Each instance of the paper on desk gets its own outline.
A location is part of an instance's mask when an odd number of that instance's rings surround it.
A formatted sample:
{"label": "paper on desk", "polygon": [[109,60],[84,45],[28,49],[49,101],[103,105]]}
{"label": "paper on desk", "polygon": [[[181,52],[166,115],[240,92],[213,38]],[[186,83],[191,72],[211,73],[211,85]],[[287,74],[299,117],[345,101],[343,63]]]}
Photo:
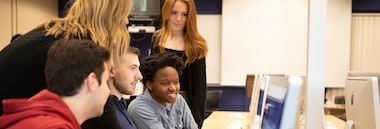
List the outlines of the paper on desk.
{"label": "paper on desk", "polygon": [[326,121],[327,127],[327,129],[338,129],[333,125],[335,124],[331,121]]}
{"label": "paper on desk", "polygon": [[248,118],[240,113],[234,113],[233,114],[232,113],[230,117],[232,118],[241,119],[246,119]]}

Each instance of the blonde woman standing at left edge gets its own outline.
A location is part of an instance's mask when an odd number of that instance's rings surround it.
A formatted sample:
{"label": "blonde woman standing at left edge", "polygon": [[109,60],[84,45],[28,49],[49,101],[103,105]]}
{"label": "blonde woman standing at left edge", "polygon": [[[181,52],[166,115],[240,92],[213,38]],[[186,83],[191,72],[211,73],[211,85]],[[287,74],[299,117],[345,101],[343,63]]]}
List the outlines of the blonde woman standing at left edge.
{"label": "blonde woman standing at left edge", "polygon": [[208,50],[207,45],[205,40],[199,33],[197,29],[196,16],[197,14],[194,1],[192,0],[165,0],[162,9],[162,28],[154,33],[152,41],[152,49],[151,53],[169,52],[173,52],[182,57],[185,63],[185,67],[183,73],[180,78],[181,88],[181,92],[184,93],[184,96],[188,103],[193,114],[195,120],[201,129],[203,123],[205,106],[206,94],[206,68],[205,59]]}
{"label": "blonde woman standing at left edge", "polygon": [[21,98],[30,97],[46,87],[44,71],[46,59],[47,51],[54,43],[54,41],[61,39],[89,39],[100,46],[104,47],[110,51],[110,62],[117,61],[128,50],[130,38],[126,25],[128,22],[128,16],[130,12],[131,0],[71,0],[73,3],[69,9],[65,17],[61,18],[55,18],[49,19],[45,22],[39,25],[34,29],[15,40],[3,49],[0,52],[0,99],[13,98]]}

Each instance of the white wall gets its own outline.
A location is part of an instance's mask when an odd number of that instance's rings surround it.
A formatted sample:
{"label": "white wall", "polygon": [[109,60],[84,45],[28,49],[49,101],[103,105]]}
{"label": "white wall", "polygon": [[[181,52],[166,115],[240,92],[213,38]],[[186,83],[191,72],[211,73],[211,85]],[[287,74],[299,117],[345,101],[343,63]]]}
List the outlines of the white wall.
{"label": "white wall", "polygon": [[[198,27],[201,34],[205,37],[208,42],[209,48],[209,53],[207,57],[207,81],[208,83],[232,86],[243,86],[245,83],[245,78],[246,74],[257,73],[283,73],[297,75],[306,75],[306,71],[307,21],[307,1],[299,0],[284,1],[264,0],[223,0],[222,15],[198,15]],[[351,20],[351,0],[328,0],[327,11],[327,33],[325,78],[327,87],[343,87],[346,75],[349,70],[349,59]]]}
{"label": "white wall", "polygon": [[4,48],[10,41],[13,34],[19,33],[23,34],[29,31],[34,28],[39,24],[49,18],[58,17],[58,0],[0,0],[0,6],[1,16],[2,20],[0,20],[0,29],[1,27],[0,34],[1,34],[0,39],[0,50]]}
{"label": "white wall", "polygon": [[221,76],[221,85],[243,86],[245,83],[245,75],[251,73],[281,73],[306,76],[307,31],[308,9],[308,2],[304,0],[278,1],[276,0],[225,0],[222,4],[222,23]]}
{"label": "white wall", "polygon": [[58,17],[58,0],[17,0],[17,33],[23,33],[21,34],[28,32],[34,28],[39,24],[50,18],[54,18]]}
{"label": "white wall", "polygon": [[198,28],[200,33],[206,40],[208,44],[209,51],[206,59],[206,63],[207,83],[210,84],[219,84],[220,82],[220,73],[221,75],[220,68],[220,64],[221,44],[221,15],[197,15],[197,20]]}
{"label": "white wall", "polygon": [[344,87],[347,74],[350,68],[350,61],[351,25],[352,4],[351,0],[327,0],[327,6],[326,43],[326,55],[325,60],[326,58],[325,73],[326,87]]}
{"label": "white wall", "polygon": [[0,10],[2,14],[1,15],[2,20],[0,20],[0,40],[0,50],[7,45],[10,41],[12,34],[12,4],[11,0],[0,0]]}
{"label": "white wall", "polygon": [[207,14],[200,14],[198,15],[197,16],[198,24],[198,28],[200,33],[207,41],[209,49],[209,52],[206,60],[207,74],[207,83],[210,84],[215,84],[219,85],[221,82],[221,55],[222,35],[221,37],[222,31],[222,15],[212,14],[213,15]]}

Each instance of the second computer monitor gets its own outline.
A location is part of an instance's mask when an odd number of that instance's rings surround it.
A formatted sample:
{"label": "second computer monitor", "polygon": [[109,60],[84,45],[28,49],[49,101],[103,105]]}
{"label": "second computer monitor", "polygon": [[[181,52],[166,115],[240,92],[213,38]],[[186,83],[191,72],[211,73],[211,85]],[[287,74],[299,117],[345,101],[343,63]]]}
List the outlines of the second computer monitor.
{"label": "second computer monitor", "polygon": [[346,127],[349,129],[380,129],[380,109],[379,92],[378,77],[366,77],[348,77],[346,81],[345,93],[346,115],[347,119],[347,123]]}

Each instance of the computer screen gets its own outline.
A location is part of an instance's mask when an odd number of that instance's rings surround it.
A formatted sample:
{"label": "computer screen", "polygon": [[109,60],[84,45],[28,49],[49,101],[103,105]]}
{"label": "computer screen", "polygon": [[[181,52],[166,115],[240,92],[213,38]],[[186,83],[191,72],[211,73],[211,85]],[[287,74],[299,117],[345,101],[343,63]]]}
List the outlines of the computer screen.
{"label": "computer screen", "polygon": [[132,0],[131,10],[130,15],[131,18],[138,18],[136,19],[143,18],[147,18],[158,17],[161,13],[161,0]]}
{"label": "computer screen", "polygon": [[352,129],[380,129],[380,112],[379,89],[379,85],[378,78],[374,76],[372,77],[360,77],[354,76],[356,77],[347,77],[345,91],[346,116],[347,122]]}
{"label": "computer screen", "polygon": [[[253,92],[258,92],[253,99],[255,99],[256,103],[253,103],[253,105],[251,101],[251,104],[253,108],[253,110],[255,110],[257,115],[262,116],[264,110],[263,107],[264,106],[263,103],[265,101],[266,97],[266,90],[269,83],[269,78],[272,76],[284,77],[287,75],[283,74],[258,74],[257,77],[258,79],[256,84],[255,82],[255,88],[257,88],[252,90],[257,90]],[[250,100],[252,101],[252,99]]]}
{"label": "computer screen", "polygon": [[265,108],[262,118],[261,129],[284,129],[295,128],[298,121],[298,116],[300,99],[302,86],[303,81],[301,77],[293,76],[270,76],[269,79],[266,92],[266,96],[264,100]]}
{"label": "computer screen", "polygon": [[257,87],[257,95],[256,93],[254,100],[255,98],[256,103],[252,104],[253,109],[256,114],[256,115],[260,115],[263,113],[261,113],[263,109],[262,106],[263,108],[263,106],[264,92],[266,89],[266,81],[267,75],[259,75],[257,85],[256,89]]}
{"label": "computer screen", "polygon": [[[247,119],[252,120],[250,125],[259,125],[261,121],[261,117],[260,117],[262,102],[264,92],[265,88],[265,76],[262,74],[254,74],[254,83],[252,88],[252,92],[249,109],[249,118]],[[252,129],[254,129],[253,127]]]}

